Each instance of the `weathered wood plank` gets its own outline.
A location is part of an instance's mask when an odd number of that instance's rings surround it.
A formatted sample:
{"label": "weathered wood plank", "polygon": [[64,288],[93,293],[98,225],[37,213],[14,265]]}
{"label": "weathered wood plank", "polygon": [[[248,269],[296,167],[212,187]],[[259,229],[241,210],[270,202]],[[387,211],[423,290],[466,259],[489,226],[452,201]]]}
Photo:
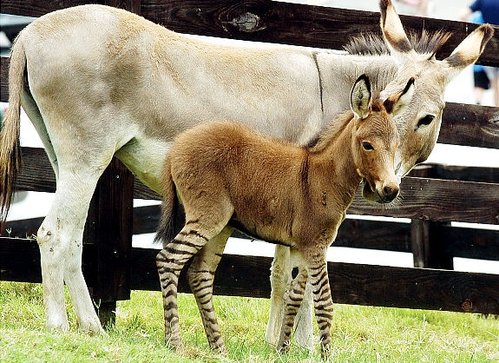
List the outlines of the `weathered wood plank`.
{"label": "weathered wood plank", "polygon": [[0,102],[7,102],[8,100],[8,69],[10,61],[10,59],[11,58],[2,56],[1,58],[0,56]]}
{"label": "weathered wood plank", "polygon": [[[353,36],[361,32],[372,32],[379,33],[379,12],[374,12],[275,2],[267,0],[236,1],[226,0],[214,0],[207,2],[192,0],[152,0],[143,2],[142,15],[148,19],[177,31],[218,37],[289,44],[332,49],[340,49]],[[424,28],[430,31],[446,30],[455,34],[437,55],[439,59],[449,55],[464,38],[475,29],[476,25],[436,19],[401,16],[402,22],[407,30],[419,33]],[[497,32],[479,61],[488,65],[499,64],[499,36]]]}
{"label": "weathered wood plank", "polygon": [[[374,249],[404,252],[411,252],[410,245],[410,226],[406,223],[387,222],[350,219],[346,219],[342,224],[335,242],[334,247],[348,247]],[[134,234],[150,233],[154,233],[159,222],[160,210],[160,205],[134,208]],[[242,238],[248,238],[243,234],[236,231],[232,236]],[[22,236],[24,231],[20,231]]]}
{"label": "weathered wood plank", "polygon": [[[341,50],[346,41],[360,32],[372,32],[379,33],[379,13],[364,11],[285,3],[263,0],[234,1],[230,0],[213,0],[208,2],[183,0],[158,0],[154,1],[126,0],[111,0],[96,2],[127,9],[141,14],[146,18],[178,32],[246,40],[272,42]],[[407,30],[419,32],[424,28],[431,31],[446,30],[455,34],[444,46],[437,56],[441,58],[447,56],[478,25],[445,20],[407,16],[401,16],[403,23]],[[2,12],[12,14],[30,16],[39,16],[55,10],[92,2],[76,0],[67,0],[55,2],[46,2],[28,3],[18,0],[4,0],[2,4]],[[489,65],[499,65],[499,33],[497,31],[478,63]]]}
{"label": "weathered wood plank", "polygon": [[447,103],[443,115],[443,121],[437,142],[451,144],[480,147],[493,148],[499,148],[499,107],[489,107],[467,104]]}
{"label": "weathered wood plank", "polygon": [[[31,239],[18,238],[0,237],[0,281],[9,281],[32,282],[41,283],[41,274],[40,255],[38,246],[35,240]],[[95,271],[96,261],[96,250],[94,245],[84,245],[82,267],[87,283],[91,286],[95,286],[95,274],[89,271]]]}
{"label": "weathered wood plank", "polygon": [[141,0],[104,0],[94,1],[72,0],[44,1],[4,0],[2,0],[2,13],[25,16],[39,17],[53,11],[80,5],[89,4],[102,4],[129,10],[136,13],[140,13],[141,4]]}
{"label": "weathered wood plank", "polygon": [[[348,219],[343,222],[334,245],[336,247],[348,247],[406,252],[411,252],[411,236],[410,225],[406,223],[385,222]],[[499,231],[442,226],[438,238],[447,256],[491,260],[499,260]],[[134,234],[154,233],[159,217],[159,206],[134,208]],[[20,238],[24,238],[35,234],[44,218],[35,218],[33,219],[7,222],[6,229],[10,231],[9,236]],[[244,235],[235,233],[235,236],[245,238]]]}
{"label": "weathered wood plank", "polygon": [[476,259],[495,260],[499,260],[499,231],[495,230],[479,230],[471,228],[461,228],[457,227],[441,226],[437,237],[443,247],[443,253],[448,256]]}
{"label": "weathered wood plank", "polygon": [[[440,179],[454,180],[473,181],[491,183],[499,183],[499,168],[493,167],[456,166],[450,165],[428,163],[416,166],[417,167],[410,172],[409,176],[420,177],[426,177]],[[420,173],[420,168],[429,169],[427,176]]]}
{"label": "weathered wood plank", "polygon": [[[347,247],[407,252],[411,252],[410,243],[410,225],[405,223],[359,220],[353,219],[346,219],[342,224],[335,242],[334,247]],[[159,219],[160,206],[137,207],[133,209],[133,234],[154,233],[156,229]],[[35,235],[44,218],[42,217],[16,221],[10,221],[6,223],[6,228],[9,232],[9,236],[19,238],[24,238]],[[233,237],[249,238],[243,234],[235,231]],[[492,257],[490,253],[483,253],[484,258]],[[473,244],[473,240],[469,240],[470,247]],[[480,236],[480,230],[476,230],[477,235]],[[479,241],[483,241],[482,237]]]}
{"label": "weathered wood plank", "polygon": [[[358,191],[348,213],[398,217],[446,222],[453,221],[492,224],[499,224],[499,184],[491,183],[472,182],[455,180],[440,180],[436,179],[405,177],[401,183],[402,197],[396,206],[382,207],[365,202]],[[135,192],[135,197],[141,199],[156,198],[154,193],[148,192],[142,195],[143,189]]]}
{"label": "weathered wood plank", "polygon": [[[499,275],[410,268],[403,268],[343,263],[328,263],[334,301],[338,303],[440,310],[490,313],[499,314]],[[231,295],[268,298],[270,294],[269,271],[272,259],[267,257],[224,255],[217,271],[215,282],[215,293],[219,295]],[[0,238],[1,279],[11,281],[40,282],[39,257],[38,249],[34,241],[18,240],[13,243],[11,239]],[[138,290],[159,290],[159,283],[155,266],[155,257],[158,250],[146,249],[133,249],[131,259],[131,288]],[[189,291],[183,273],[179,286],[181,291]],[[87,265],[86,260],[95,258],[91,251],[84,253],[84,272]],[[89,285],[93,286],[93,281],[86,276]]]}
{"label": "weathered wood plank", "polygon": [[[495,275],[426,269],[404,268],[351,264],[347,263],[328,263],[329,275],[332,287],[333,299],[338,303],[457,311],[499,313],[499,275]],[[269,297],[270,293],[269,271],[272,259],[265,257],[256,257],[229,255],[224,255],[217,271],[214,288],[215,294],[255,297]],[[134,249],[134,258],[132,277],[132,289],[159,290],[159,284],[154,265],[155,250]],[[189,291],[183,274],[180,283],[180,291]]]}
{"label": "weathered wood plank", "polygon": [[16,190],[24,191],[55,192],[56,183],[55,182],[55,175],[49,161],[44,149],[38,148],[28,148],[22,147],[22,167],[16,182]]}
{"label": "weathered wood plank", "polygon": [[347,211],[352,214],[363,214],[398,217],[446,222],[455,221],[491,224],[499,224],[499,184],[436,179],[407,177],[402,180],[401,187],[401,200],[394,207],[383,207],[365,202],[358,191],[356,195],[354,201]]}

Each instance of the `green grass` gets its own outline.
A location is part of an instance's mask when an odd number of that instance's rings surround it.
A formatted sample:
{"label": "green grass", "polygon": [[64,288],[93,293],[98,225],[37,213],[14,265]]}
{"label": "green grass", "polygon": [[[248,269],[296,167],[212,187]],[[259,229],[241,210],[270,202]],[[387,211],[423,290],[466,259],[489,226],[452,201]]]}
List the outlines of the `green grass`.
{"label": "green grass", "polygon": [[[0,282],[0,362],[219,362],[243,361],[248,362],[315,362],[320,360],[318,349],[311,353],[293,344],[287,356],[279,354],[264,342],[264,334],[269,308],[269,300],[231,297],[216,297],[215,303],[228,351],[228,357],[221,357],[209,351],[195,302],[191,295],[183,294],[179,295],[179,310],[184,348],[176,353],[169,351],[163,343],[163,324],[161,296],[158,292],[133,291],[131,300],[118,303],[116,326],[108,330],[108,335],[92,337],[77,331],[74,314],[70,312],[71,331],[67,333],[50,332],[45,329],[41,286],[37,284],[28,284]],[[333,362],[499,362],[498,342],[499,338],[499,320],[469,314],[416,310],[353,306],[336,304],[333,331]]]}

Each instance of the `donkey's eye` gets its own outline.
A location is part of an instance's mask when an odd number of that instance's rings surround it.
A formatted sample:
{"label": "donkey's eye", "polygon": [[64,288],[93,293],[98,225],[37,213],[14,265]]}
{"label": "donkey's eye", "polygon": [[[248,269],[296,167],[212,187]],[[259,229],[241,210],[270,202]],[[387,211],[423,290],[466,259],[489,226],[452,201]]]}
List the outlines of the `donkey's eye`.
{"label": "donkey's eye", "polygon": [[374,149],[374,148],[369,142],[365,141],[363,143],[362,141],[362,146],[364,150],[369,151],[375,150]]}
{"label": "donkey's eye", "polygon": [[417,128],[418,128],[424,125],[429,125],[434,120],[435,116],[433,115],[426,115],[418,121]]}

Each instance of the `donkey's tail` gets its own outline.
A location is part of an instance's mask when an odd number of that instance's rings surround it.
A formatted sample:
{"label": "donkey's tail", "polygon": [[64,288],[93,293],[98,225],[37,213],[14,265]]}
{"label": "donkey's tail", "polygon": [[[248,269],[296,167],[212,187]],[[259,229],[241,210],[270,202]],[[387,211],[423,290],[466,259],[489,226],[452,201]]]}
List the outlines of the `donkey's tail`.
{"label": "donkey's tail", "polygon": [[0,133],[0,223],[0,227],[6,219],[14,191],[14,184],[21,165],[20,126],[20,118],[21,96],[24,88],[26,65],[26,57],[21,37],[18,37],[13,46],[10,58],[9,79],[9,104]]}
{"label": "donkey's tail", "polygon": [[170,170],[171,169],[169,156],[167,159],[164,170],[162,183],[163,200],[160,219],[156,237],[155,238],[155,242],[163,241],[163,246],[170,242],[180,231],[184,224],[185,219],[185,215],[177,194]]}

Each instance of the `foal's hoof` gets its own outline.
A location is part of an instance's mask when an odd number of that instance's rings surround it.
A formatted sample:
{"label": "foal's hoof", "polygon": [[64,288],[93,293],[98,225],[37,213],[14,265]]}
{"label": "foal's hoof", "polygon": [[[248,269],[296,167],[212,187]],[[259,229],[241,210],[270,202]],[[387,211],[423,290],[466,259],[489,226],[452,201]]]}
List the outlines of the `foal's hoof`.
{"label": "foal's hoof", "polygon": [[219,346],[217,346],[211,347],[212,351],[222,356],[227,356],[228,353],[225,346],[223,345]]}
{"label": "foal's hoof", "polygon": [[289,352],[291,343],[289,340],[278,344],[277,349],[278,352],[281,353],[285,354]]}
{"label": "foal's hoof", "polygon": [[323,361],[329,361],[329,360],[331,356],[331,352],[330,347],[325,348],[323,347],[322,346],[321,353],[321,357]]}
{"label": "foal's hoof", "polygon": [[166,345],[169,349],[174,351],[178,351],[181,349],[182,345],[180,338],[176,337],[168,337],[165,339]]}

